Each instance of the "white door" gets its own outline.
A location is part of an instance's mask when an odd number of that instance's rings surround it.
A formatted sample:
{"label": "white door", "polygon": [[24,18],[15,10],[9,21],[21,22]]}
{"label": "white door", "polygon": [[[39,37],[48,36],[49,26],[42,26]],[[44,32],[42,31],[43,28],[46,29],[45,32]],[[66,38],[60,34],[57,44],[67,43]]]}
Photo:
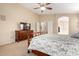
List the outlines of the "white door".
{"label": "white door", "polygon": [[48,34],[53,34],[53,21],[48,21]]}

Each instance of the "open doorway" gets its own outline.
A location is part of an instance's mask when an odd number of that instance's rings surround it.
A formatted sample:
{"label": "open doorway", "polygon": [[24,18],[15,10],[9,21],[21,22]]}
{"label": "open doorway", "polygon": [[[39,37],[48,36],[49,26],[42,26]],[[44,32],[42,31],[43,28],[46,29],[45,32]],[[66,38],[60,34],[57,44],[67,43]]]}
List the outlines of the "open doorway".
{"label": "open doorway", "polygon": [[63,17],[59,17],[58,20],[58,34],[66,35],[69,34],[69,17],[65,16],[61,16]]}

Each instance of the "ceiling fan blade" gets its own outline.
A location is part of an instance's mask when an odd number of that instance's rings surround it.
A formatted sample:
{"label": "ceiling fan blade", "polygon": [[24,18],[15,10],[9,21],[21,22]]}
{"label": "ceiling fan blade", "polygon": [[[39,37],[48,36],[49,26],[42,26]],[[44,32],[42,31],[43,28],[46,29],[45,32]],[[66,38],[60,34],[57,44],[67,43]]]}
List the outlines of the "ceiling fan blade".
{"label": "ceiling fan blade", "polygon": [[40,5],[42,3],[36,3]]}
{"label": "ceiling fan blade", "polygon": [[50,7],[46,7],[46,9],[52,10],[52,8]]}
{"label": "ceiling fan blade", "polygon": [[46,5],[52,4],[50,3],[46,3]]}
{"label": "ceiling fan blade", "polygon": [[33,8],[35,9],[39,9],[41,7],[35,7],[37,8]]}

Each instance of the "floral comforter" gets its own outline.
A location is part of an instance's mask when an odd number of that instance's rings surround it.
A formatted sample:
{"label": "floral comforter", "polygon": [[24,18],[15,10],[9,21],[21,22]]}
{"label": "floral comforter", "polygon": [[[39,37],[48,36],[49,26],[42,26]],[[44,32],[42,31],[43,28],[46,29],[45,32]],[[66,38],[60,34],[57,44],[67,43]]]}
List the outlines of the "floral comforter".
{"label": "floral comforter", "polygon": [[29,50],[33,49],[31,50],[37,50],[41,52],[45,53],[52,56],[79,56],[79,39],[73,38],[69,37],[71,36],[63,35],[56,35],[50,34],[52,35],[46,34],[45,35],[41,35],[33,38],[28,48]]}

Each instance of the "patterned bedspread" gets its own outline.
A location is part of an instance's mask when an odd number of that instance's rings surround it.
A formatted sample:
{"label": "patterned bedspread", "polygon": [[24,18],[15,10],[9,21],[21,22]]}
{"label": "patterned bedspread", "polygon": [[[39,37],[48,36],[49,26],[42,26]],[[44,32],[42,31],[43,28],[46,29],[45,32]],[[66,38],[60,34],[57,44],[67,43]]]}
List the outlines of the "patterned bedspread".
{"label": "patterned bedspread", "polygon": [[28,49],[37,50],[41,52],[45,53],[49,55],[56,56],[79,56],[79,39],[73,38],[69,37],[71,36],[63,35],[55,35],[51,34],[53,35],[46,34],[45,35],[41,35],[33,38]]}

